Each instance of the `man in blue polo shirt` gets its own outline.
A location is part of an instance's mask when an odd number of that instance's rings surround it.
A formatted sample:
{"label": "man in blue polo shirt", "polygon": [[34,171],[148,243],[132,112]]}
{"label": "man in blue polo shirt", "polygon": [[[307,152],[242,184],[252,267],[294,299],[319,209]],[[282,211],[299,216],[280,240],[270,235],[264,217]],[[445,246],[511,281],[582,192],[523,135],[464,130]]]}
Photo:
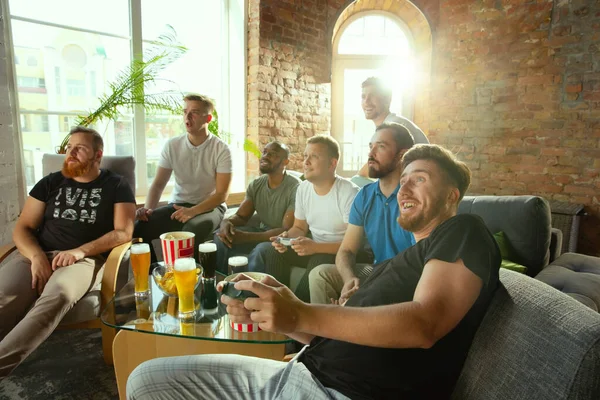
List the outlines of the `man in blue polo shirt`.
{"label": "man in blue polo shirt", "polygon": [[369,177],[379,179],[363,187],[354,200],[350,214],[348,227],[336,257],[335,264],[323,264],[314,269],[309,275],[310,295],[311,303],[329,304],[333,301],[343,304],[358,290],[360,284],[373,270],[373,265],[356,263],[356,255],[363,247],[365,237],[374,252],[374,265],[392,257],[416,243],[413,234],[401,228],[397,222],[399,212],[396,197],[398,191],[401,172],[401,160],[404,153],[415,144],[413,137],[405,127],[396,123],[384,123],[378,126],[370,142],[368,165]]}

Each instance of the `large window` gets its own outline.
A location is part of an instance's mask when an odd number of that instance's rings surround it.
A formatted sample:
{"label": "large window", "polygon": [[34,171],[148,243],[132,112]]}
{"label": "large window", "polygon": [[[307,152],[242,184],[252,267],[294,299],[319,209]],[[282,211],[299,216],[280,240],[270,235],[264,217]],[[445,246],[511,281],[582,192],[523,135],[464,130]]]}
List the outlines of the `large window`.
{"label": "large window", "polygon": [[[244,0],[172,0],[167,4],[154,0],[109,0],[90,2],[75,0],[3,0],[9,4],[18,98],[27,186],[31,186],[42,177],[41,154],[54,152],[78,117],[87,114],[99,105],[98,97],[109,91],[108,83],[131,62],[133,55],[139,56],[148,43],[172,26],[179,40],[188,50],[185,55],[167,68],[155,89],[161,91],[163,82],[184,93],[198,92],[215,99],[221,127],[230,133],[234,164],[232,191],[243,191],[245,186],[245,156],[242,146],[245,135],[245,37]],[[161,149],[169,138],[186,133],[182,116],[162,113],[146,114],[141,110],[125,110],[117,121],[103,121],[94,127],[103,135],[106,155],[133,155],[136,159],[137,195],[145,195],[155,175]]]}
{"label": "large window", "polygon": [[359,13],[343,23],[333,41],[332,108],[332,134],[339,142],[342,150],[341,161],[338,173],[347,176],[354,175],[367,160],[370,139],[375,130],[375,126],[372,121],[366,120],[361,105],[361,83],[370,76],[377,76],[384,79],[392,87],[393,96],[390,111],[408,118],[412,118],[413,93],[411,84],[414,77],[411,38],[408,30],[398,18],[390,14],[378,12]]}

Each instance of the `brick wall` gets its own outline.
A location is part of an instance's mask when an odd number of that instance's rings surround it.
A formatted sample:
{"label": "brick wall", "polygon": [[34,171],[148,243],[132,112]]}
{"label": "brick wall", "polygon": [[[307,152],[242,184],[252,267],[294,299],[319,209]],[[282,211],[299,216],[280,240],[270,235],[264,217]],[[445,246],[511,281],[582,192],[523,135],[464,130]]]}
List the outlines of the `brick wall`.
{"label": "brick wall", "polygon": [[[289,168],[301,169],[302,155],[307,138],[319,134],[328,134],[330,129],[330,55],[328,37],[328,18],[343,2],[330,0],[331,7],[323,1],[309,0],[298,1],[266,0],[249,0],[248,97],[248,135],[250,139],[259,142],[261,146],[272,140],[279,140],[289,144],[293,153]],[[250,177],[256,174],[258,167],[257,162],[253,161],[248,167]]]}
{"label": "brick wall", "polygon": [[430,135],[432,141],[460,152],[460,156],[470,164],[474,177],[471,192],[481,194],[533,194],[560,201],[585,204],[589,216],[584,219],[579,241],[579,252],[600,255],[600,26],[600,5],[582,1],[496,2],[492,1],[470,2],[457,0],[440,2],[439,22],[435,29],[431,96]]}
{"label": "brick wall", "polygon": [[17,173],[17,166],[19,162],[18,137],[13,122],[13,114],[11,108],[11,100],[7,75],[7,61],[6,57],[8,46],[5,33],[4,35],[6,17],[0,3],[0,244],[5,244],[11,240],[12,230],[20,209],[19,201],[23,196],[22,192],[23,184]]}
{"label": "brick wall", "polygon": [[[427,127],[431,141],[453,149],[473,170],[472,194],[533,194],[556,200],[585,204],[589,215],[583,219],[578,251],[600,256],[600,3],[584,1],[518,1],[414,0],[432,26],[433,46],[430,94],[425,114],[416,111],[417,123]],[[295,154],[292,167],[297,168],[306,137],[329,129],[329,87],[331,31],[337,17],[350,1],[297,1],[252,0],[250,35],[249,84],[249,132],[263,143],[275,137],[290,143]],[[393,7],[398,0],[368,0],[367,5],[376,8]]]}

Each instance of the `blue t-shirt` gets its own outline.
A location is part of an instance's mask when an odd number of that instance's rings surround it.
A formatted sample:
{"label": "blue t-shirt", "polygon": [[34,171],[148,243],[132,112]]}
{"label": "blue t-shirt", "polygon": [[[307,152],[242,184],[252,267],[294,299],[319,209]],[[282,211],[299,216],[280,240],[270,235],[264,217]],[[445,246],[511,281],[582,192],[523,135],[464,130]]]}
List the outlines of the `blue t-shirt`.
{"label": "blue t-shirt", "polygon": [[376,264],[393,257],[416,243],[413,234],[400,227],[397,221],[399,214],[398,203],[396,199],[399,185],[390,196],[386,198],[381,191],[379,187],[379,180],[363,187],[356,196],[352,206],[349,218],[349,223],[354,225],[363,227],[366,238],[372,249],[375,257],[374,264]]}

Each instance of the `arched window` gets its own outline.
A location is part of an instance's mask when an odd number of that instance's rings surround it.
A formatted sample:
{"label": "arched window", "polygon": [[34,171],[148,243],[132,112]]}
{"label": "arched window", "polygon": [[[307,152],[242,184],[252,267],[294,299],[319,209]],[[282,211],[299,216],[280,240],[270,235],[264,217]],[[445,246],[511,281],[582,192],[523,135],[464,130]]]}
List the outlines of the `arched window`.
{"label": "arched window", "polygon": [[372,120],[366,120],[361,105],[361,83],[369,77],[377,76],[385,80],[392,89],[393,94],[390,112],[412,119],[414,101],[412,84],[414,80],[413,41],[409,30],[399,18],[392,14],[374,11],[354,15],[344,22],[333,39],[332,98],[332,135],[339,141],[342,152],[338,173],[345,176],[353,176],[367,160],[369,141],[376,128]]}

